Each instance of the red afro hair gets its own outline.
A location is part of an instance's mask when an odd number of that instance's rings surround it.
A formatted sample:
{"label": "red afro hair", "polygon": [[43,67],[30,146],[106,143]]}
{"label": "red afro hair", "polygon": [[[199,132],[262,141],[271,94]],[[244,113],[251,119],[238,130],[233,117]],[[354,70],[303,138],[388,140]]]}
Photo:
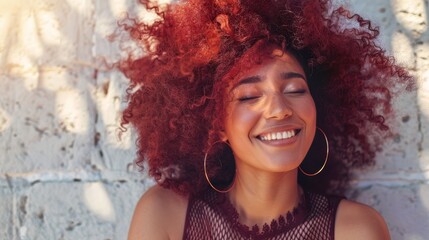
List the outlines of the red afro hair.
{"label": "red afro hair", "polygon": [[[373,164],[376,151],[381,147],[381,139],[391,133],[384,119],[391,116],[391,100],[398,88],[409,90],[413,88],[413,80],[403,68],[396,66],[393,59],[385,55],[385,51],[378,46],[375,40],[379,33],[378,28],[372,26],[371,22],[343,8],[334,9],[329,0],[196,0],[180,1],[161,7],[148,0],[139,0],[146,8],[154,11],[160,18],[149,24],[133,20],[131,25],[123,21],[121,25],[144,50],[146,55],[137,59],[130,57],[120,62],[119,68],[130,80],[128,91],[128,106],[123,113],[122,125],[132,124],[138,132],[136,164],[142,168],[147,165],[150,174],[163,186],[185,194],[195,194],[208,188],[204,175],[203,164],[204,155],[211,145],[220,139],[219,132],[223,129],[226,77],[244,54],[258,44],[274,44],[295,55],[305,70],[309,86],[317,107],[317,125],[327,133],[331,147],[328,165],[322,173],[312,178],[300,176],[299,181],[305,187],[321,192],[330,192],[334,184],[336,190],[347,185],[351,167],[361,167]],[[223,157],[224,151],[217,151],[218,157]],[[324,159],[314,159],[319,162]]]}

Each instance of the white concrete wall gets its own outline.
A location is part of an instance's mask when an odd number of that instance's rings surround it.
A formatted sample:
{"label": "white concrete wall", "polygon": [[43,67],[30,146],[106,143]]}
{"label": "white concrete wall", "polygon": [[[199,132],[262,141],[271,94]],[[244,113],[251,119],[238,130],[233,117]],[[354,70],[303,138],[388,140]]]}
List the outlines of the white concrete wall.
{"label": "white concrete wall", "polygon": [[350,196],[360,201],[371,205],[380,211],[387,220],[393,239],[409,239],[418,240],[429,239],[429,101],[429,5],[428,0],[355,0],[348,5],[366,17],[373,19],[375,23],[381,26],[381,31],[380,41],[387,51],[395,56],[398,62],[407,67],[416,77],[418,81],[418,89],[416,93],[403,95],[396,103],[397,115],[393,124],[400,127],[395,138],[387,141],[383,152],[379,154],[377,165],[373,168],[359,172],[356,180],[356,189],[351,192]]}
{"label": "white concrete wall", "polygon": [[[0,0],[0,239],[125,239],[132,212],[137,199],[151,183],[130,165],[134,157],[133,137],[127,132],[120,141],[117,137],[120,112],[124,105],[122,97],[126,81],[120,73],[107,69],[102,62],[112,63],[120,57],[119,47],[108,39],[116,27],[116,22],[127,8],[142,15],[142,10],[135,7],[135,0]],[[419,86],[417,93],[406,94],[397,101],[397,117],[395,122],[400,128],[396,138],[386,141],[386,148],[378,157],[379,161],[375,167],[358,173],[350,197],[374,206],[385,216],[394,239],[428,239],[429,219],[429,15],[427,0],[354,0],[346,4],[381,25],[382,32],[381,43],[418,78]]]}

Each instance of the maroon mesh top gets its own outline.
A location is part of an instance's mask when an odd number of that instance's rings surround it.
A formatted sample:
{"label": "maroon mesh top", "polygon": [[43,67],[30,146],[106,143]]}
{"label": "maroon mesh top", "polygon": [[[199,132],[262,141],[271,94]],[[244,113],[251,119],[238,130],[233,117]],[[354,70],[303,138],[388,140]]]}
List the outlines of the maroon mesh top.
{"label": "maroon mesh top", "polygon": [[320,240],[334,239],[334,230],[336,211],[341,198],[337,197],[327,196],[306,192],[303,195],[299,205],[291,212],[279,217],[279,220],[273,220],[270,225],[266,224],[263,227],[261,232],[257,226],[250,228],[242,224],[238,221],[239,215],[225,194],[213,192],[208,192],[203,195],[196,198],[190,198],[187,212],[183,240],[189,240],[214,239],[221,240],[250,239],[279,240],[283,239]]}

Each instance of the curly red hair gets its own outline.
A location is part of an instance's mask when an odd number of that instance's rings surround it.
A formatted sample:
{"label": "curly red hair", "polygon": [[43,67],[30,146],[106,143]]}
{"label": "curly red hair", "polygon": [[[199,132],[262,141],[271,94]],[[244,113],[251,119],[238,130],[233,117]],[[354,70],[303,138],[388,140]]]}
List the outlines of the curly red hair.
{"label": "curly red hair", "polygon": [[[399,86],[410,90],[413,86],[413,80],[403,68],[396,66],[393,60],[374,42],[380,31],[367,20],[343,8],[333,9],[329,0],[240,0],[187,0],[161,7],[147,0],[139,1],[160,17],[151,24],[134,21],[129,25],[123,21],[121,26],[142,46],[146,53],[143,57],[126,59],[120,63],[119,68],[130,80],[128,91],[128,106],[123,113],[122,125],[132,124],[138,132],[136,164],[142,168],[147,164],[150,174],[163,186],[181,193],[195,194],[207,188],[203,167],[204,154],[212,144],[220,139],[219,133],[223,128],[225,88],[232,70],[241,68],[236,64],[244,53],[258,44],[263,45],[274,44],[295,55],[305,70],[309,86],[317,107],[317,125],[326,132],[331,144],[329,163],[323,173],[311,178],[300,176],[300,184],[318,191],[330,191],[328,186],[346,186],[351,167],[361,167],[373,164],[375,153],[380,149],[382,137],[388,136],[390,132],[384,119],[391,116],[391,100]],[[262,54],[263,47],[257,47],[257,53]]]}

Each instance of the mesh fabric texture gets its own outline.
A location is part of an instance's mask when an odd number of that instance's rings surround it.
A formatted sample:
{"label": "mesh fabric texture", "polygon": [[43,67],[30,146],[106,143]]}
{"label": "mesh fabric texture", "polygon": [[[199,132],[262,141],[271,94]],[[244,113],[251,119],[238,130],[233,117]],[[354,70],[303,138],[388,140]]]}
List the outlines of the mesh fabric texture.
{"label": "mesh fabric texture", "polygon": [[183,240],[194,240],[209,239],[224,240],[228,239],[239,240],[249,239],[256,240],[260,239],[269,240],[295,239],[304,240],[321,240],[334,239],[334,228],[336,211],[341,198],[337,197],[320,195],[315,193],[305,192],[298,207],[276,220],[272,220],[271,224],[265,224],[262,228],[261,232],[257,226],[250,228],[242,224],[238,221],[239,217],[237,212],[224,194],[213,192],[208,192],[197,198],[190,198],[187,212]]}

